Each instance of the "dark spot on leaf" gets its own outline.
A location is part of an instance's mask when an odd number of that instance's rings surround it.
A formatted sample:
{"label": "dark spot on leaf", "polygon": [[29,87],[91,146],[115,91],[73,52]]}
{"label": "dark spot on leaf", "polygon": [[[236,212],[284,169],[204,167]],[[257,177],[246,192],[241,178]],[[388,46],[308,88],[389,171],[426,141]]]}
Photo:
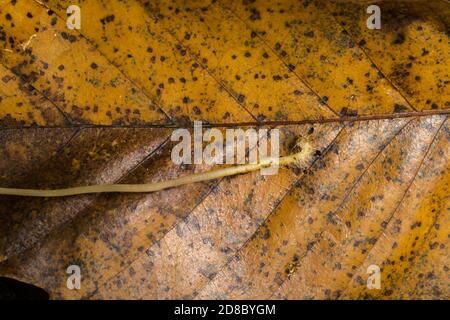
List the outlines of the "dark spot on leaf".
{"label": "dark spot on leaf", "polygon": [[394,113],[401,113],[406,111],[409,109],[406,106],[399,104],[396,103],[394,106]]}
{"label": "dark spot on leaf", "polygon": [[401,32],[397,34],[397,36],[393,42],[393,44],[398,44],[396,45],[403,44],[405,41],[405,37],[404,33],[401,33]]}

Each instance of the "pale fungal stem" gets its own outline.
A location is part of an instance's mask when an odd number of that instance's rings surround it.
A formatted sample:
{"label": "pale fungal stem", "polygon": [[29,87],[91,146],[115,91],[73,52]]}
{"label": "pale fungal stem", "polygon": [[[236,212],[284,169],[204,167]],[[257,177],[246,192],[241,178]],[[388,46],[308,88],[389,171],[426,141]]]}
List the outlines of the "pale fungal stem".
{"label": "pale fungal stem", "polygon": [[284,157],[276,158],[267,158],[256,164],[248,164],[224,168],[201,173],[197,173],[183,177],[170,180],[147,184],[112,184],[84,186],[62,189],[49,190],[29,189],[7,188],[0,188],[0,195],[24,196],[37,197],[61,197],[94,193],[110,193],[114,192],[127,193],[147,193],[154,192],[187,184],[217,179],[224,177],[247,173],[267,167],[278,164],[279,167],[290,167],[288,166],[300,167],[304,166],[312,153],[312,147],[307,143],[298,143],[297,145],[300,151]]}

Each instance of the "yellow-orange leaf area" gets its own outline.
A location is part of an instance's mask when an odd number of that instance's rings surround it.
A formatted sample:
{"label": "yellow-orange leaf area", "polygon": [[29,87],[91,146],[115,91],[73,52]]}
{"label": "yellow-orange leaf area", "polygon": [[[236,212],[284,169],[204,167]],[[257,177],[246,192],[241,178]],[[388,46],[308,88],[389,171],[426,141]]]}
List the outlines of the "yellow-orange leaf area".
{"label": "yellow-orange leaf area", "polygon": [[[52,298],[148,298],[153,299],[202,298],[315,298],[405,298],[449,298],[449,238],[450,124],[445,115],[423,117],[324,124],[279,126],[284,155],[295,136],[307,137],[315,149],[314,156],[303,170],[281,169],[277,175],[262,176],[259,172],[180,187],[152,194],[126,194],[88,195],[64,198],[28,198],[0,197],[0,275],[14,278],[45,288]],[[30,128],[2,130],[0,137],[0,147],[4,156],[0,159],[0,185],[33,188],[50,188],[103,183],[140,183],[158,181],[210,169],[204,165],[177,166],[169,159],[174,142],[168,139],[171,129],[155,128],[128,129],[122,128],[92,128],[78,129]],[[81,290],[67,290],[67,267],[71,265],[79,265],[83,274]],[[381,268],[381,290],[367,289],[367,267],[374,264]]]}
{"label": "yellow-orange leaf area", "polygon": [[[367,4],[338,1],[136,1],[0,0],[0,123],[4,126],[60,126],[86,124],[114,125],[181,124],[202,120],[213,124],[274,121],[317,121],[353,117],[388,116],[421,112],[446,113],[449,108],[449,51],[448,31],[450,11],[448,2],[440,0],[407,2],[397,1],[378,2],[382,13],[382,30],[367,29]],[[81,10],[81,30],[71,30],[66,27],[66,7],[77,4]]]}

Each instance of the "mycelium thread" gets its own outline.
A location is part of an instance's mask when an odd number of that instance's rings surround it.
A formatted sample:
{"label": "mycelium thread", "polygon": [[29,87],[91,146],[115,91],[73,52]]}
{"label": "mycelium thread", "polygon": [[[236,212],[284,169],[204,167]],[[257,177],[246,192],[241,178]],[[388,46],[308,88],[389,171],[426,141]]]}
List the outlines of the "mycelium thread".
{"label": "mycelium thread", "polygon": [[297,142],[296,147],[299,151],[283,157],[277,158],[267,158],[256,164],[248,164],[224,168],[201,173],[197,173],[182,177],[170,180],[147,184],[111,184],[83,186],[61,189],[48,190],[32,189],[6,188],[0,188],[0,195],[40,197],[62,197],[94,193],[146,193],[155,192],[187,184],[211,180],[250,172],[274,165],[278,162],[278,166],[283,167],[300,167],[304,165],[312,153],[312,148],[310,144],[306,142]]}

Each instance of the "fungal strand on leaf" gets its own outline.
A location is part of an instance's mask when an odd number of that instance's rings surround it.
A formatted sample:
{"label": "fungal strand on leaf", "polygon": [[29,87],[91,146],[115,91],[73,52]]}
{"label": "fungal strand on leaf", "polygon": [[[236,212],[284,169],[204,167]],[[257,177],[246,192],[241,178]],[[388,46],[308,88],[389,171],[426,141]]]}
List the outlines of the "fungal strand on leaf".
{"label": "fungal strand on leaf", "polygon": [[309,143],[298,140],[294,148],[295,152],[284,157],[263,159],[258,163],[241,165],[213,170],[201,173],[197,173],[182,177],[170,180],[147,184],[112,184],[83,186],[61,189],[48,190],[32,189],[6,188],[0,188],[0,195],[40,197],[61,197],[95,193],[142,193],[155,192],[187,184],[217,179],[219,178],[252,172],[267,167],[277,165],[283,167],[304,167],[312,153],[312,148]]}

